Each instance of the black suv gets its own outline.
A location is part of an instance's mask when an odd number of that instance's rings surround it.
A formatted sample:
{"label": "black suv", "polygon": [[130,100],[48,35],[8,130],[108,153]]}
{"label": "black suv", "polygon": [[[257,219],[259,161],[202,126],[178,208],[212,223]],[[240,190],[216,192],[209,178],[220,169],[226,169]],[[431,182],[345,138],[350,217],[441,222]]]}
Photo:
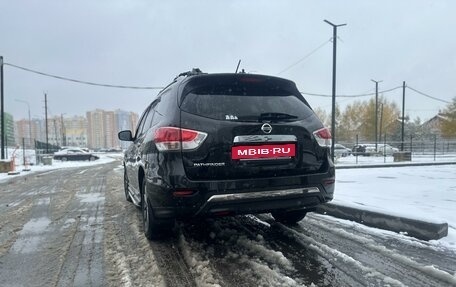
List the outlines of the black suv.
{"label": "black suv", "polygon": [[335,178],[335,169],[330,157],[331,133],[322,124],[293,82],[277,77],[241,73],[231,74],[206,74],[194,70],[180,75],[157,95],[141,116],[134,137],[131,131],[119,131],[119,140],[133,142],[125,152],[124,163],[124,185],[126,199],[143,209],[144,233],[148,239],[155,238],[173,226],[175,219],[183,219],[201,216],[227,216],[231,215],[270,212],[277,221],[288,223],[296,223],[321,203],[330,201],[333,197]]}

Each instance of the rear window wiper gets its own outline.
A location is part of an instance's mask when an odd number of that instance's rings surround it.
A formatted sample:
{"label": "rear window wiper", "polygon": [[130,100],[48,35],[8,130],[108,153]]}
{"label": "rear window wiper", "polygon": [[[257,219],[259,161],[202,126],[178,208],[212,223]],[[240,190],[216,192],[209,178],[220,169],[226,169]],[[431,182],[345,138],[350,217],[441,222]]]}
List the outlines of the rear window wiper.
{"label": "rear window wiper", "polygon": [[238,120],[240,121],[253,122],[274,121],[284,121],[293,120],[298,118],[298,116],[288,114],[284,113],[263,113],[258,116],[259,115],[240,116]]}
{"label": "rear window wiper", "polygon": [[270,120],[272,121],[277,120],[291,120],[296,119],[299,117],[297,116],[284,113],[262,113],[258,118],[259,121]]}

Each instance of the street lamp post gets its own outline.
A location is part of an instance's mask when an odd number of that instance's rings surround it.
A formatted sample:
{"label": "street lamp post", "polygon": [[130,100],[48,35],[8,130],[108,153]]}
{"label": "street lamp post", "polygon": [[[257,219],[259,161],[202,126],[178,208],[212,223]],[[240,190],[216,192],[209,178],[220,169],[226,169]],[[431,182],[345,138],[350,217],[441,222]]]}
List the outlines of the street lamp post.
{"label": "street lamp post", "polygon": [[64,123],[63,115],[65,115],[65,113],[62,113],[61,116],[61,126],[62,142],[62,146],[66,146],[67,145],[66,140],[66,129]]}
{"label": "street lamp post", "polygon": [[406,83],[407,82],[403,81],[403,91],[402,108],[402,114],[401,131],[401,151],[404,151],[404,132],[405,114],[405,93]]}
{"label": "street lamp post", "polygon": [[3,65],[3,58],[4,57],[0,56],[0,98],[1,98],[0,102],[1,109],[0,114],[1,122],[0,120],[1,138],[1,152],[0,150],[1,155],[1,159],[5,159],[5,140],[6,140],[4,112],[4,86]]}
{"label": "street lamp post", "polygon": [[371,81],[375,83],[376,89],[375,106],[375,147],[376,153],[378,150],[378,83],[383,81],[376,81],[371,79]]}
{"label": "street lamp post", "polygon": [[332,109],[331,130],[332,137],[331,150],[331,158],[334,163],[334,147],[336,139],[335,122],[335,111],[336,107],[335,103],[336,97],[336,60],[337,38],[337,28],[341,26],[345,26],[347,24],[340,24],[338,25],[334,24],[327,20],[323,20],[325,22],[333,27],[333,61],[332,82]]}
{"label": "street lamp post", "polygon": [[24,100],[16,99],[15,100],[15,101],[25,103],[27,105],[28,109],[28,113],[29,129],[29,145],[32,146],[31,144],[32,142],[32,133],[31,124],[32,126],[31,117],[30,106],[28,102]]}

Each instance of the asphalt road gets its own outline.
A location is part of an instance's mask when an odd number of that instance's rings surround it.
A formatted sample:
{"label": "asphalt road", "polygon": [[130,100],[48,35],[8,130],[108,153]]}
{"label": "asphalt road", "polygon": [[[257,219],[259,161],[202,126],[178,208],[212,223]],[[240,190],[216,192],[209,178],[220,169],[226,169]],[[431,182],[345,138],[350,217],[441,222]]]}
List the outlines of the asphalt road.
{"label": "asphalt road", "polygon": [[14,178],[0,183],[0,286],[7,286],[456,286],[456,255],[453,251],[431,245],[426,242],[390,233],[375,232],[358,224],[343,222],[327,216],[311,214],[297,225],[289,227],[277,223],[268,215],[246,216],[190,221],[178,224],[171,239],[152,242],[146,240],[142,233],[140,210],[124,200],[122,178],[123,172],[118,161],[109,164],[80,168],[64,169]]}

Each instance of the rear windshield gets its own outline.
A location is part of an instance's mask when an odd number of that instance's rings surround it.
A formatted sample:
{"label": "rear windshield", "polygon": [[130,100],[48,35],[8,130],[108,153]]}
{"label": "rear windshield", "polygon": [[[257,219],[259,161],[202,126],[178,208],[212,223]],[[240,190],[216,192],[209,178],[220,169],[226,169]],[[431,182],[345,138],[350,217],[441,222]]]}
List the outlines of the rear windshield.
{"label": "rear windshield", "polygon": [[211,87],[201,87],[192,91],[185,96],[181,105],[181,109],[186,112],[197,115],[213,119],[235,121],[261,121],[265,120],[273,122],[276,121],[292,121],[301,120],[309,116],[313,113],[300,95],[294,95],[289,92],[275,88],[248,86],[213,86]]}

